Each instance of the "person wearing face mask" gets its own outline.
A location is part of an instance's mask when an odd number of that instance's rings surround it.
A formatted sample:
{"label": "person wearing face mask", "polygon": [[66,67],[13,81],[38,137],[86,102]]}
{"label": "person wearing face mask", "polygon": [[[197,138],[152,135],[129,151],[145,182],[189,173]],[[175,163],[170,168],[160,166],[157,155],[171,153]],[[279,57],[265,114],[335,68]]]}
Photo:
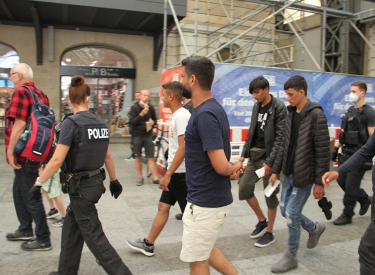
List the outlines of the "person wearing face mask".
{"label": "person wearing face mask", "polygon": [[[373,108],[364,103],[367,90],[367,85],[363,82],[353,82],[350,89],[349,100],[355,104],[350,107],[342,118],[341,129],[338,143],[337,141],[331,155],[331,160],[335,162],[338,157],[339,168],[345,162],[358,150],[366,143],[368,139],[374,131],[375,127],[375,112]],[[333,223],[336,225],[343,225],[352,223],[352,219],[356,202],[359,202],[360,206],[359,215],[365,215],[371,203],[370,197],[361,186],[361,181],[366,171],[372,169],[373,165],[372,161],[368,161],[362,166],[352,170],[345,175],[340,176],[337,181],[339,185],[345,193],[343,200],[344,208],[342,213]],[[341,155],[337,154],[340,147],[342,151]]]}
{"label": "person wearing face mask", "polygon": [[142,158],[141,152],[143,147],[145,151],[145,155],[148,160],[148,164],[152,177],[153,184],[159,184],[155,159],[154,149],[154,145],[152,137],[152,128],[156,125],[157,121],[156,114],[154,107],[149,103],[150,94],[148,90],[142,90],[140,93],[140,101],[132,106],[130,112],[130,125],[132,129],[133,142],[134,148],[134,152],[136,168],[139,178],[137,182],[137,186],[140,186],[144,184],[144,180],[142,172]]}

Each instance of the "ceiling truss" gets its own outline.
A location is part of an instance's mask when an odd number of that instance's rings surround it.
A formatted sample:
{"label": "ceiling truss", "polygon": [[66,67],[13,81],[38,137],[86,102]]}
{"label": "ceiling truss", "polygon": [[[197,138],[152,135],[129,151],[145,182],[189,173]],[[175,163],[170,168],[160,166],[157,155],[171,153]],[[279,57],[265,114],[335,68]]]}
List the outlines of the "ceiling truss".
{"label": "ceiling truss", "polygon": [[[228,5],[231,11],[228,12],[223,5],[223,1],[218,0],[217,6],[222,6],[229,21],[215,30],[205,33],[208,39],[207,44],[197,49],[195,40],[194,50],[192,54],[209,56],[217,55],[222,49],[230,48],[230,57],[221,62],[228,63],[247,64],[264,66],[266,62],[268,66],[289,67],[294,62],[293,45],[279,47],[274,33],[280,32],[289,33],[292,37],[296,37],[304,50],[315,65],[315,70],[334,72],[362,74],[361,66],[354,66],[349,63],[363,64],[359,59],[364,58],[358,54],[360,45],[355,54],[350,52],[350,36],[358,37],[362,42],[362,46],[366,43],[371,49],[375,50],[363,33],[363,23],[375,20],[375,11],[371,9],[367,11],[358,11],[361,1],[355,0],[322,0],[321,7],[306,4],[298,0],[287,1],[275,0],[264,1],[260,0],[246,0],[257,4],[253,10],[246,11],[236,18],[232,16],[233,0]],[[287,20],[296,12],[308,12],[322,15],[321,30],[322,39],[321,52],[321,60],[313,55],[303,38],[305,27],[292,20]],[[267,10],[269,11],[269,15],[238,35],[233,35],[234,30],[238,30],[242,23]],[[267,43],[271,49],[266,51],[253,53],[253,48],[256,43]],[[227,36],[227,42],[217,48],[218,40]],[[273,23],[273,28],[265,28],[266,23]],[[165,55],[163,61],[163,68],[167,68]],[[196,5],[194,12],[197,19],[198,10]],[[249,38],[249,31],[257,34]],[[172,66],[180,65],[181,60]],[[196,18],[195,27],[197,29],[198,22]],[[241,46],[235,49],[234,44]],[[182,32],[179,37],[184,37]],[[210,11],[206,11],[208,17]],[[191,55],[187,51],[186,56]],[[301,22],[305,21],[302,16]],[[357,67],[355,71],[350,70]],[[264,60],[259,59],[260,55]],[[184,48],[188,48],[185,43]],[[292,13],[286,12],[292,10]],[[184,45],[184,39],[181,40]]]}

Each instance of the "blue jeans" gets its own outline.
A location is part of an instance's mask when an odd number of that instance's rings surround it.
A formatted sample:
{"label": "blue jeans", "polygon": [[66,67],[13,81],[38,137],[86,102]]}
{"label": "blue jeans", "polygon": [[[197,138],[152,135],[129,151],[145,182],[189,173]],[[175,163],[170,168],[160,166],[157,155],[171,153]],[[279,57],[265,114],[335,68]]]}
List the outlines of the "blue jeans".
{"label": "blue jeans", "polygon": [[281,212],[282,216],[286,218],[289,231],[288,248],[289,252],[296,256],[299,245],[301,231],[301,227],[310,233],[314,231],[316,226],[315,223],[302,214],[302,210],[306,202],[310,195],[312,187],[312,183],[304,187],[293,187],[293,175],[291,174],[286,176],[282,185],[282,189],[280,207]]}
{"label": "blue jeans", "polygon": [[20,224],[18,230],[25,233],[33,232],[32,225],[33,220],[35,224],[35,232],[36,238],[39,243],[50,243],[50,233],[48,225],[47,226],[46,216],[42,200],[35,200],[30,197],[29,190],[34,184],[38,175],[38,169],[39,165],[21,164],[22,168],[18,170],[14,170],[15,176],[13,186],[13,196],[16,213]]}

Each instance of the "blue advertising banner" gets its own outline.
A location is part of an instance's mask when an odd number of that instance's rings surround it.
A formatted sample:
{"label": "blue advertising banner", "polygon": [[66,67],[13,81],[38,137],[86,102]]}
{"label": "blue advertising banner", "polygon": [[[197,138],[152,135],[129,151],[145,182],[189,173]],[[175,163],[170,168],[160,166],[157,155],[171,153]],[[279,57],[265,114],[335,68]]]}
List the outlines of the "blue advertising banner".
{"label": "blue advertising banner", "polygon": [[339,127],[341,123],[341,117],[353,103],[349,102],[349,91],[352,82],[361,81],[367,83],[367,92],[365,102],[369,105],[375,108],[375,95],[373,88],[375,85],[375,78],[370,77],[354,76],[329,73],[313,72],[293,70],[245,66],[222,64],[215,64],[215,76],[212,88],[213,95],[224,108],[227,114],[231,126],[248,127],[251,121],[252,109],[256,102],[250,94],[248,90],[250,81],[260,75],[262,75],[269,80],[270,86],[270,93],[275,97],[281,100],[287,105],[289,105],[285,91],[283,87],[286,80],[290,77],[297,74],[303,76],[306,80],[308,84],[307,96],[311,101],[319,103],[323,108],[328,120],[328,126]]}

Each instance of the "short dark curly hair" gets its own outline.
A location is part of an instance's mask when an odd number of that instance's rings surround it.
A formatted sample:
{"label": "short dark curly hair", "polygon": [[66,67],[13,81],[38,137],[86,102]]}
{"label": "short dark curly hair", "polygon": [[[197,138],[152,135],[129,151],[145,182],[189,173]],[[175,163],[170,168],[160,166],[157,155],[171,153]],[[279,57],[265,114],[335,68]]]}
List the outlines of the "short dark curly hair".
{"label": "short dark curly hair", "polygon": [[198,81],[200,86],[204,89],[209,90],[210,90],[213,82],[215,70],[215,67],[212,61],[206,57],[202,56],[190,56],[182,60],[182,67],[183,65],[188,76],[189,77],[194,74]]}
{"label": "short dark curly hair", "polygon": [[284,85],[284,90],[287,90],[291,88],[295,90],[304,90],[305,92],[305,96],[307,96],[307,90],[308,86],[306,81],[305,78],[299,75],[294,75],[287,80]]}

